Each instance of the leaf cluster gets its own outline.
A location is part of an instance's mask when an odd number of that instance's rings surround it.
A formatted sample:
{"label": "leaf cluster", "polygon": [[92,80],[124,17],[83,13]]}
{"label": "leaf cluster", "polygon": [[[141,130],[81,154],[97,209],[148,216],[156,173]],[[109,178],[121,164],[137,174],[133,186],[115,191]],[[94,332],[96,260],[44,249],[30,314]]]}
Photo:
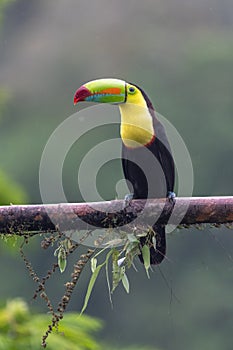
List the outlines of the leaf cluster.
{"label": "leaf cluster", "polygon": [[[91,260],[91,268],[92,274],[90,279],[85,297],[84,303],[81,311],[81,315],[86,309],[93,289],[98,276],[102,268],[105,267],[106,278],[109,294],[109,298],[112,305],[112,297],[111,297],[113,293],[121,282],[127,294],[130,292],[130,285],[129,280],[126,273],[126,269],[132,266],[136,269],[133,260],[138,254],[142,254],[144,265],[148,278],[150,278],[149,274],[150,264],[150,248],[146,243],[141,249],[140,242],[134,234],[125,234],[126,238],[125,244],[122,249],[118,249],[115,247],[111,248],[109,252],[107,253],[103,262],[98,265],[97,257],[113,244],[112,241],[107,244],[107,248],[100,250]],[[109,269],[109,263],[111,261],[111,282],[110,284]]]}

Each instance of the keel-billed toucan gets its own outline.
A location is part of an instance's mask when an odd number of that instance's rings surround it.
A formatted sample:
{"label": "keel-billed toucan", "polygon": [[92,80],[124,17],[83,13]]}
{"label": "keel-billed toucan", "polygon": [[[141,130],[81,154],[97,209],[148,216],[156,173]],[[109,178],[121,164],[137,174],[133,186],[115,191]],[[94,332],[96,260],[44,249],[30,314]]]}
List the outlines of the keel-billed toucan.
{"label": "keel-billed toucan", "polygon": [[[173,197],[174,181],[174,163],[167,137],[163,126],[157,118],[152,104],[150,100],[143,90],[136,85],[117,79],[108,78],[91,81],[81,86],[75,93],[74,100],[75,104],[81,101],[85,101],[105,103],[118,104],[121,116],[121,125],[120,130],[122,142],[122,164],[125,177],[132,185],[133,199],[138,199],[168,197]],[[150,232],[149,237],[140,237],[140,248],[146,243],[150,248],[150,260],[151,264],[158,264],[162,262],[166,253],[166,246],[165,227],[154,223],[152,230],[155,240]],[[142,255],[139,255],[141,261],[143,262]]]}

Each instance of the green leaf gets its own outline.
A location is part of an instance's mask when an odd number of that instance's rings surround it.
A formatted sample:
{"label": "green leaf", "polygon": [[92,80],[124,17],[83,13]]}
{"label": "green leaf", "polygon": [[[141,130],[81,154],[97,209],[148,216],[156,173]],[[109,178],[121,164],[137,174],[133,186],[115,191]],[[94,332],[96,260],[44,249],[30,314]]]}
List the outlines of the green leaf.
{"label": "green leaf", "polygon": [[62,273],[64,272],[67,264],[66,253],[66,252],[63,246],[61,246],[58,253],[58,263],[61,274]]}
{"label": "green leaf", "polygon": [[136,243],[134,242],[138,243],[139,241],[137,238],[137,236],[136,238],[134,234],[127,234],[127,238],[129,242]]}
{"label": "green leaf", "polygon": [[60,258],[59,260],[58,258],[58,263],[61,274],[62,273],[65,271],[67,263],[67,260],[65,259]]}
{"label": "green leaf", "polygon": [[106,258],[105,263],[106,261],[106,277],[108,289],[109,297],[110,302],[112,307],[113,307],[113,305],[111,295],[111,290],[110,283],[109,279],[108,266],[109,259],[115,249],[111,249],[107,255]]}
{"label": "green leaf", "polygon": [[142,249],[142,258],[143,256],[144,265],[148,278],[150,278],[149,274],[150,262],[150,251],[149,247],[145,244]]}
{"label": "green leaf", "polygon": [[135,257],[136,256],[140,253],[138,240],[137,242],[130,242],[127,247],[126,251],[126,255],[125,253],[127,259],[126,260],[127,267],[130,268],[132,264],[133,266],[133,261]]}
{"label": "green leaf", "polygon": [[125,272],[122,276],[122,279],[121,280],[125,290],[126,290],[127,293],[129,293],[129,281]]}
{"label": "green leaf", "polygon": [[86,309],[90,298],[90,296],[91,294],[95,283],[99,273],[102,267],[105,265],[106,261],[105,262],[97,266],[92,275],[89,282],[87,290],[85,297],[84,304],[80,313],[81,316]]}
{"label": "green leaf", "polygon": [[97,260],[94,256],[91,260],[91,270],[93,274],[96,269],[97,264]]}
{"label": "green leaf", "polygon": [[121,269],[118,265],[119,251],[118,251],[115,249],[112,254],[112,277],[113,279],[112,284],[112,288],[111,293],[113,293],[116,288],[121,280],[121,275],[120,273]]}

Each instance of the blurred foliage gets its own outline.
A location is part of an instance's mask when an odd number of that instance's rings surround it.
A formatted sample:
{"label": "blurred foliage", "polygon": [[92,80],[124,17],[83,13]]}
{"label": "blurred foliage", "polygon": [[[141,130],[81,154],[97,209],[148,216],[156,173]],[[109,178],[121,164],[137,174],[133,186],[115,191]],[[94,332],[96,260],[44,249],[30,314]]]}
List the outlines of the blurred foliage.
{"label": "blurred foliage", "polygon": [[[27,203],[28,197],[25,190],[23,190],[22,186],[12,179],[10,175],[8,175],[0,168],[0,205],[20,204]],[[10,99],[9,95],[6,90],[2,88],[0,91],[0,121],[3,114],[6,109],[7,104]],[[14,252],[16,247],[18,250],[17,238],[11,237],[2,237],[7,245],[3,246],[13,252]]]}
{"label": "blurred foliage", "polygon": [[22,243],[22,239],[20,237],[11,235],[0,234],[0,252],[6,250],[13,255],[14,255],[19,252],[20,247]]}
{"label": "blurred foliage", "polygon": [[[27,202],[28,198],[25,190],[23,190],[22,186],[17,183],[12,177],[0,168],[0,205],[18,204],[22,203],[22,204]],[[7,106],[11,101],[11,97],[9,91],[8,91],[2,87],[1,89],[0,87],[0,124],[1,122],[1,118],[3,118],[3,116],[7,111]],[[1,12],[1,8],[0,6],[0,10]]]}
{"label": "blurred foliage", "polygon": [[10,94],[6,89],[2,88],[0,88],[0,121],[2,117],[4,112],[6,112],[6,107],[8,102],[10,102]]}
{"label": "blurred foliage", "polygon": [[22,204],[27,202],[27,196],[25,192],[20,185],[13,181],[9,175],[6,175],[0,168],[0,204],[3,205],[18,204]]}
{"label": "blurred foliage", "polygon": [[[19,298],[7,301],[6,305],[0,308],[0,350],[40,350],[41,346],[40,342],[43,330],[46,328],[50,318],[46,315],[31,313],[26,303],[21,299]],[[59,349],[66,350],[94,350],[107,349],[111,350],[118,349],[108,344],[101,344],[94,338],[92,334],[98,332],[102,327],[102,322],[94,318],[83,315],[80,318],[78,314],[69,312],[60,323],[58,329],[56,330],[49,336],[46,349],[51,350]],[[152,350],[152,348],[146,347],[131,346],[127,347],[122,347],[121,350]]]}
{"label": "blurred foliage", "polygon": [[[36,314],[32,314],[29,309],[27,304],[22,299],[15,299],[7,302],[6,306],[0,309],[0,349],[2,350],[41,349],[41,345],[40,343],[43,330],[46,329],[49,319],[48,315]],[[101,348],[90,334],[102,329],[101,322],[93,318],[86,316],[80,317],[76,314],[72,313],[68,313],[64,319],[60,324],[59,329],[51,334],[48,340],[48,344],[47,348],[50,350],[60,348],[70,350],[84,350],[91,349],[96,350]]]}
{"label": "blurred foliage", "polygon": [[[22,186],[12,179],[10,175],[6,174],[1,168],[0,171],[0,205],[9,205],[10,203],[15,204],[21,203],[25,203],[27,200],[26,192],[22,188]],[[0,85],[0,121],[7,109],[7,105],[10,101],[11,98],[10,93],[7,89]],[[0,24],[3,17],[3,11],[5,10],[6,6],[10,4],[13,0],[0,0]]]}
{"label": "blurred foliage", "polygon": [[10,3],[14,1],[15,0],[0,0],[0,25],[3,18],[3,11],[5,10],[6,6],[10,4]]}

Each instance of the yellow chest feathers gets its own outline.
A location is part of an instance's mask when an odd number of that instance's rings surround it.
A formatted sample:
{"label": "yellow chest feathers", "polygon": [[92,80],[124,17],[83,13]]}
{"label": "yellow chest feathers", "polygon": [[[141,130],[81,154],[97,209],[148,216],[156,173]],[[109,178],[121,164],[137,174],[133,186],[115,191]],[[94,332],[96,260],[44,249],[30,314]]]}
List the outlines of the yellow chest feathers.
{"label": "yellow chest feathers", "polygon": [[140,104],[128,103],[123,104],[119,105],[121,117],[121,137],[124,144],[128,147],[134,148],[137,147],[148,144],[153,139],[154,135],[153,121],[150,113],[145,102],[143,100]]}

